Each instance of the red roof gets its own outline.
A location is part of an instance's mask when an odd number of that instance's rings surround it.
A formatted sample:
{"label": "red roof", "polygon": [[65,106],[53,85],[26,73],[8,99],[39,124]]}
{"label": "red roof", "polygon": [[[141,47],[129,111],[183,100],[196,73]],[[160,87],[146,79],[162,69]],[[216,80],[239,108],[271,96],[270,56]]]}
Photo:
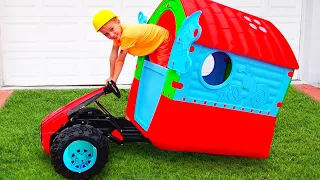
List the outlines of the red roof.
{"label": "red roof", "polygon": [[180,0],[184,8],[187,17],[196,11],[201,10],[202,14],[200,17],[200,24],[202,28],[202,34],[196,43],[217,49],[257,59],[269,63],[292,69],[298,69],[299,66],[292,50],[285,38],[277,28],[270,22],[260,18],[209,0]]}

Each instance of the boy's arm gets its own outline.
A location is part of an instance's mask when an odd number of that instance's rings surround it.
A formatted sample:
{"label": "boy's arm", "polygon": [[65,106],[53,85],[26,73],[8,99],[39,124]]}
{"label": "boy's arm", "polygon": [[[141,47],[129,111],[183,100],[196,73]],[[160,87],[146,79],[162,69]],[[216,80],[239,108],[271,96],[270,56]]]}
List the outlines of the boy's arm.
{"label": "boy's arm", "polygon": [[113,45],[112,50],[110,56],[110,60],[109,58],[110,62],[110,77],[112,78],[114,73],[115,65],[115,63],[118,57],[118,53],[119,47],[118,45]]}
{"label": "boy's arm", "polygon": [[117,59],[115,63],[115,66],[112,78],[113,81],[117,82],[119,76],[123,66],[124,62],[125,59],[128,52],[128,50],[121,50]]}

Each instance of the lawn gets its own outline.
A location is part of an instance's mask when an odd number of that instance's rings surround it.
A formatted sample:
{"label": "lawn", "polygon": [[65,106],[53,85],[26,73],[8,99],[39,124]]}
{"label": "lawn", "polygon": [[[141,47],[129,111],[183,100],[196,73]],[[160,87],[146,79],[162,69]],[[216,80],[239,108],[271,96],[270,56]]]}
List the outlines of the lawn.
{"label": "lawn", "polygon": [[[320,179],[320,104],[314,101],[305,95],[298,92],[291,86],[278,116],[270,157],[266,160],[188,153],[163,151],[159,150],[151,144],[137,143],[126,144],[122,146],[110,143],[109,162],[100,174],[93,179],[256,179]],[[16,90],[0,113],[0,179],[14,180],[19,179],[63,179],[63,177],[56,173],[50,163],[49,155],[43,152],[40,141],[40,123],[47,114],[74,99],[90,91],[90,88],[80,90]],[[103,98],[101,102],[116,116],[124,116],[128,92],[122,89],[122,98],[118,99],[113,95],[109,95]]]}

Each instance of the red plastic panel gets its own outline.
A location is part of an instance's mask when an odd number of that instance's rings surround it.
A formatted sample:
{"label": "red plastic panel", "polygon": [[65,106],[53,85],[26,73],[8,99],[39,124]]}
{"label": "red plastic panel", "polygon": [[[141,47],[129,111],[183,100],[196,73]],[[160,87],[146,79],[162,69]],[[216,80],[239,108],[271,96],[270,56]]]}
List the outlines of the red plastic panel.
{"label": "red plastic panel", "polygon": [[275,117],[260,115],[214,107],[205,106],[189,103],[174,101],[162,96],[159,103],[158,107],[152,122],[148,131],[148,137],[154,145],[160,149],[166,150],[188,152],[195,152],[213,154],[240,156],[256,158],[267,158],[270,150],[273,136],[276,119]]}
{"label": "red plastic panel", "polygon": [[223,5],[209,0],[181,0],[187,16],[188,16],[200,9],[203,13],[200,18],[200,24],[202,28],[202,34],[197,43],[206,46],[226,51],[253,58],[272,64],[288,68],[295,69],[300,68],[293,52],[287,41],[281,33],[271,22],[235,9]]}

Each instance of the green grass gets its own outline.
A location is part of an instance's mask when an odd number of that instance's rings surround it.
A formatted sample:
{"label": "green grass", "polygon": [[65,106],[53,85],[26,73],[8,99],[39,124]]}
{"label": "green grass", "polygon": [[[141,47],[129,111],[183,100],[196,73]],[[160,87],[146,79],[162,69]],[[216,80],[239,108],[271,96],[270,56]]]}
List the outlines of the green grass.
{"label": "green grass", "polygon": [[[320,179],[320,104],[290,87],[278,117],[270,156],[267,160],[207,155],[201,154],[163,151],[159,150],[151,144],[135,143],[120,146],[110,143],[110,161],[99,175],[93,179],[256,179]],[[49,156],[43,152],[40,141],[40,123],[47,114],[74,99],[92,90],[21,90],[15,91],[0,113],[0,179],[6,179],[10,180],[17,179],[63,179],[63,177],[56,173],[50,163]],[[102,98],[102,103],[116,116],[124,116],[128,92],[122,90],[123,98],[117,99],[113,94]]]}

